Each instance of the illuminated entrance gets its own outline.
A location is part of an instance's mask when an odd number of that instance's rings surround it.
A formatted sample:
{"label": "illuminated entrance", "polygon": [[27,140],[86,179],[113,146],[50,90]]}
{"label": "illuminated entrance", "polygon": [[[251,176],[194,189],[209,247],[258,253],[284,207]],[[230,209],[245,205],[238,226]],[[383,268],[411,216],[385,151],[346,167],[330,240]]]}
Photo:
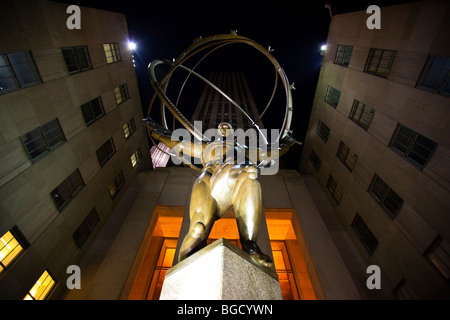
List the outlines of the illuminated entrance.
{"label": "illuminated entrance", "polygon": [[[128,299],[139,300],[158,300],[166,271],[172,266],[185,209],[184,207],[164,207],[158,206],[155,210],[134,266],[135,267],[134,278]],[[316,296],[308,273],[301,248],[298,241],[299,226],[293,209],[265,209],[266,220],[276,272],[277,272],[284,300],[315,300]],[[233,214],[229,213],[224,217],[216,221],[210,235],[208,244],[223,237],[240,247],[238,230]]]}

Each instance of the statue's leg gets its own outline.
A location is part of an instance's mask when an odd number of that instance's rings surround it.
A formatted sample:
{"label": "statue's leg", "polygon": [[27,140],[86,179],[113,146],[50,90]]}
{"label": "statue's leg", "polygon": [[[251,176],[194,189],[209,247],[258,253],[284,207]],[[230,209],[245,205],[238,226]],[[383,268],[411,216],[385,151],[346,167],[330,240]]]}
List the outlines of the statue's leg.
{"label": "statue's leg", "polygon": [[259,264],[265,266],[270,267],[274,264],[271,258],[262,252],[257,244],[257,240],[262,212],[262,200],[260,183],[257,178],[257,168],[250,166],[242,169],[238,176],[232,195],[232,200],[242,247],[245,252],[249,253],[253,260]]}
{"label": "statue's leg", "polygon": [[211,196],[210,187],[210,183],[211,173],[205,170],[197,179],[194,184],[192,191],[190,203],[190,225],[189,230],[182,243],[179,254],[179,261],[181,261],[190,255],[202,248],[205,244],[215,220],[216,216],[217,205],[215,199]]}

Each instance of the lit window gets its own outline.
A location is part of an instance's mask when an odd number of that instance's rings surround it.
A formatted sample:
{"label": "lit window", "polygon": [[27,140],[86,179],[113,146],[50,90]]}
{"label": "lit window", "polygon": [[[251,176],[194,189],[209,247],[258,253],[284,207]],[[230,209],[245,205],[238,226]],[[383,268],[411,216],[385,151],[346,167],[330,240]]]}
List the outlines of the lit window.
{"label": "lit window", "polygon": [[392,219],[398,213],[403,203],[403,199],[394,191],[379,177],[375,174],[368,191],[380,205],[388,214]]}
{"label": "lit window", "polygon": [[382,77],[387,78],[391,69],[396,55],[396,51],[371,48],[369,54],[364,71],[364,72]]}
{"label": "lit window", "polygon": [[378,241],[366,224],[363,220],[357,212],[351,224],[351,226],[362,243],[370,255],[371,254],[372,254],[378,244]]}
{"label": "lit window", "polygon": [[117,105],[118,105],[129,98],[129,94],[127,86],[127,84],[126,83],[119,86],[114,89],[115,97]]}
{"label": "lit window", "polygon": [[426,254],[427,257],[440,272],[444,276],[446,280],[450,280],[450,244],[446,241],[438,237],[437,241],[430,247]]}
{"label": "lit window", "polygon": [[319,120],[317,131],[317,133],[322,139],[326,144],[327,141],[329,136],[330,130],[323,122]]}
{"label": "lit window", "polygon": [[90,125],[105,114],[102,102],[101,97],[98,97],[88,102],[81,105],[82,112],[85,120],[86,125]]}
{"label": "lit window", "polygon": [[450,95],[450,57],[442,57],[431,55],[430,56],[423,71],[417,87],[426,90],[446,95]]}
{"label": "lit window", "polygon": [[335,60],[335,64],[339,64],[344,66],[348,66],[349,64],[353,48],[353,46],[343,45],[338,45]]}
{"label": "lit window", "polygon": [[4,93],[35,85],[42,82],[37,68],[29,51],[25,51],[21,52],[17,52],[5,54],[0,54],[0,93]]}
{"label": "lit window", "polygon": [[47,298],[55,285],[55,282],[47,270],[39,277],[37,281],[28,293],[24,298],[24,300],[43,300]]}
{"label": "lit window", "polygon": [[127,139],[136,131],[136,127],[135,123],[134,118],[133,118],[128,121],[128,122],[123,125],[123,129],[126,140]]}
{"label": "lit window", "polygon": [[339,204],[342,199],[343,193],[342,195],[342,191],[340,187],[334,179],[332,175],[329,175],[329,177],[327,183],[327,188],[330,193],[337,204]]}
{"label": "lit window", "polygon": [[116,150],[115,149],[114,143],[112,138],[111,138],[105,142],[96,152],[97,156],[100,166],[103,166],[114,154]]}
{"label": "lit window", "polygon": [[27,241],[19,241],[24,236],[20,232],[17,227],[15,227],[4,234],[0,239],[0,273],[8,267],[20,254],[27,245]]}
{"label": "lit window", "polygon": [[334,107],[337,107],[341,93],[342,92],[330,86],[328,86],[327,89],[325,100],[327,102]]}
{"label": "lit window", "polygon": [[131,158],[131,162],[134,169],[142,158],[141,150],[140,147],[132,154]]}
{"label": "lit window", "polygon": [[375,110],[367,106],[363,103],[359,101],[355,100],[354,100],[351,111],[349,117],[350,119],[361,127],[366,130],[369,128],[371,122],[374,115]]}
{"label": "lit window", "polygon": [[340,144],[337,154],[337,156],[347,168],[351,171],[354,167],[357,159],[357,155],[352,151],[350,149],[342,140]]}
{"label": "lit window", "polygon": [[398,124],[390,143],[390,147],[399,153],[405,158],[420,168],[424,168],[434,152],[437,146],[437,143],[418,133],[400,124]]}
{"label": "lit window", "polygon": [[85,46],[77,46],[79,47],[74,47],[62,48],[63,56],[68,70],[70,74],[73,74],[88,70],[92,68],[87,47]]}
{"label": "lit window", "polygon": [[32,161],[37,161],[49,152],[54,150],[64,143],[66,140],[64,134],[60,125],[57,118],[48,123],[31,131],[20,137],[20,139],[27,152],[29,156]]}
{"label": "lit window", "polygon": [[84,185],[83,180],[78,169],[70,175],[50,193],[53,200],[59,211],[62,211],[69,203],[78,193]]}
{"label": "lit window", "polygon": [[111,198],[113,198],[114,199],[125,183],[124,177],[122,172],[121,170],[114,180],[114,182],[108,186],[109,191]]}
{"label": "lit window", "polygon": [[108,44],[103,44],[106,60],[108,64],[116,62],[121,61],[121,57],[118,43],[106,43]]}

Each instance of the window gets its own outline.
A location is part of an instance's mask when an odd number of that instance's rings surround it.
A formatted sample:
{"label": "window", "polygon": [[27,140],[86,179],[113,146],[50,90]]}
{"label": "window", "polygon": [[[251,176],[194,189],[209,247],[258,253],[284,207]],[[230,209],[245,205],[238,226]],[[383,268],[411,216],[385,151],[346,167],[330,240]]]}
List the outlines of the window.
{"label": "window", "polygon": [[103,46],[105,54],[106,59],[108,64],[116,62],[121,61],[121,59],[119,47],[118,43],[106,43],[108,44],[103,44]]}
{"label": "window", "polygon": [[114,182],[108,186],[109,192],[112,199],[114,199],[125,183],[124,177],[122,172],[121,170],[114,180]]}
{"label": "window", "polygon": [[342,140],[338,149],[337,156],[351,172],[354,167],[357,159],[357,155],[353,152],[350,149]]}
{"label": "window", "polygon": [[99,220],[99,217],[95,208],[93,208],[74,233],[73,238],[76,244],[79,248],[81,248],[88,238],[88,237],[92,232],[97,224]]}
{"label": "window", "polygon": [[353,46],[343,45],[338,45],[334,63],[337,64],[343,65],[344,66],[348,66],[349,64],[353,48]]}
{"label": "window", "polygon": [[419,88],[438,93],[446,95],[450,95],[450,58],[430,55],[427,62],[417,86]]}
{"label": "window", "polygon": [[42,82],[38,71],[30,52],[28,51],[21,52],[17,52],[4,54],[0,54],[0,94],[35,85]]}
{"label": "window", "polygon": [[325,100],[327,102],[334,107],[337,107],[341,92],[338,90],[330,86],[328,86],[327,89]]}
{"label": "window", "polygon": [[131,159],[132,167],[135,168],[142,158],[141,148],[140,147],[132,154]]}
{"label": "window", "polygon": [[400,124],[398,124],[390,143],[390,147],[399,153],[405,158],[420,168],[424,168],[427,163],[428,162],[437,146],[437,143],[414,131]]}
{"label": "window", "polygon": [[38,160],[51,151],[56,149],[66,141],[64,134],[57,118],[48,123],[31,131],[20,137],[21,141],[31,160],[34,162]]}
{"label": "window", "polygon": [[326,144],[327,141],[329,136],[330,130],[323,122],[319,120],[318,126],[317,133],[322,139]]}
{"label": "window", "polygon": [[337,204],[339,204],[342,199],[342,195],[343,195],[341,190],[337,183],[332,176],[330,174],[327,183],[327,188],[330,193]]}
{"label": "window", "polygon": [[124,134],[126,139],[127,139],[136,131],[136,127],[135,123],[134,118],[133,118],[128,121],[128,122],[123,125]]}
{"label": "window", "polygon": [[79,46],[75,47],[62,48],[63,56],[70,74],[78,73],[92,68],[87,47],[85,46]]}
{"label": "window", "polygon": [[42,275],[41,275],[37,281],[24,298],[24,300],[43,300],[47,298],[55,285],[55,282],[52,277],[46,269]]}
{"label": "window", "polygon": [[115,148],[114,143],[112,138],[111,138],[103,144],[96,152],[100,166],[103,166],[112,156],[115,152]]}
{"label": "window", "polygon": [[351,226],[369,254],[370,256],[378,245],[378,241],[366,224],[363,220],[357,212],[351,224]]}
{"label": "window", "polygon": [[0,273],[4,271],[16,258],[18,258],[25,248],[29,245],[27,241],[23,235],[20,231],[16,225],[11,230],[5,233],[0,239]]}
{"label": "window", "polygon": [[444,276],[446,280],[450,280],[450,244],[446,241],[439,237],[437,239],[426,253],[427,257],[440,272]]}
{"label": "window", "polygon": [[98,97],[88,102],[81,105],[82,112],[85,120],[86,125],[90,125],[105,114],[102,102],[101,97]]}
{"label": "window", "polygon": [[316,153],[312,149],[310,157],[310,161],[314,168],[315,168],[316,172],[319,172],[321,163],[321,160]]}
{"label": "window", "polygon": [[66,179],[53,190],[52,190],[50,194],[53,200],[59,211],[62,211],[76,195],[81,189],[85,185],[78,169],[76,169],[73,173],[69,175]]}
{"label": "window", "polygon": [[350,119],[361,127],[366,130],[369,128],[371,122],[374,115],[375,110],[367,106],[363,103],[357,100],[354,100],[351,111],[349,117]]}
{"label": "window", "polygon": [[364,72],[386,78],[388,76],[394,61],[396,55],[396,51],[371,48],[369,54],[365,67]]}
{"label": "window", "polygon": [[117,105],[118,105],[129,98],[129,94],[127,86],[127,84],[125,83],[114,89],[115,97]]}
{"label": "window", "polygon": [[401,207],[403,203],[403,199],[395,192],[380,178],[375,174],[373,179],[368,190],[373,197],[388,214],[392,219],[397,214]]}

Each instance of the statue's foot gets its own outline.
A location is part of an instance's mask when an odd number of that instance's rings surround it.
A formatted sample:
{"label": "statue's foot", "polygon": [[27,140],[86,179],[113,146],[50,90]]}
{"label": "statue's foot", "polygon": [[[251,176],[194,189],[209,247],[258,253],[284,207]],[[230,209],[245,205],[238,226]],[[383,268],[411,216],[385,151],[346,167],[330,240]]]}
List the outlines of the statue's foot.
{"label": "statue's foot", "polygon": [[262,252],[257,244],[253,241],[247,240],[248,241],[243,241],[242,245],[242,249],[249,254],[252,260],[258,264],[265,267],[269,267],[269,268],[273,266],[273,262],[271,258],[267,255]]}

